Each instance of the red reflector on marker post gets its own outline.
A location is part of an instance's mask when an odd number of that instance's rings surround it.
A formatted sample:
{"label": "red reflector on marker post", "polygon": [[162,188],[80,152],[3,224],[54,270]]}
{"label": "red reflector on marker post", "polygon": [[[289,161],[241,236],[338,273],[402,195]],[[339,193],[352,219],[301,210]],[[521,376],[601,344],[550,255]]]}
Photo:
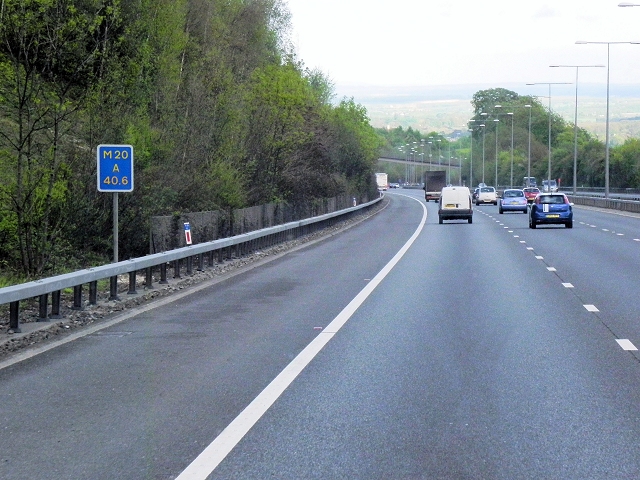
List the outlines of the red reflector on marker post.
{"label": "red reflector on marker post", "polygon": [[191,245],[192,243],[191,233],[190,228],[190,224],[187,222],[185,222],[184,225],[185,236],[185,240],[187,245]]}

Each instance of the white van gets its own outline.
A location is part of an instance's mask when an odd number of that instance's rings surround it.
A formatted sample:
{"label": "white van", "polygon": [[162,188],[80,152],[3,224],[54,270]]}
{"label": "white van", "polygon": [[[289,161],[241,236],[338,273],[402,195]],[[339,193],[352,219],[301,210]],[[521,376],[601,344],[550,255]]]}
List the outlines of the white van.
{"label": "white van", "polygon": [[439,208],[438,212],[439,218],[439,223],[442,224],[444,220],[466,219],[471,225],[473,213],[471,193],[468,187],[456,186],[442,188],[439,203]]}
{"label": "white van", "polygon": [[549,193],[557,192],[558,190],[558,186],[556,180],[543,180],[542,185],[542,192]]}

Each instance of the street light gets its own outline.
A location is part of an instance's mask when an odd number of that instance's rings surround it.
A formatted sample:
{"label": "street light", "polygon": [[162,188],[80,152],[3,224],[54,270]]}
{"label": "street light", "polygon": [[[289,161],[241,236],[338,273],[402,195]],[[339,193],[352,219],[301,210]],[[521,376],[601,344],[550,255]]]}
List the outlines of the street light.
{"label": "street light", "polygon": [[575,103],[574,126],[574,152],[573,175],[573,195],[576,195],[577,187],[577,140],[578,134],[577,123],[578,101],[578,76],[579,68],[592,67],[606,67],[603,65],[549,65],[553,68],[564,67],[576,68],[575,93]]}
{"label": "street light", "polygon": [[[528,166],[527,175],[530,180],[531,174],[531,130],[532,110],[532,106],[531,104],[527,104],[523,106],[529,109],[529,113],[528,136]],[[529,179],[526,186],[530,186],[529,183]]]}
{"label": "street light", "polygon": [[481,125],[480,123],[480,127],[483,127],[483,146],[482,153],[483,151],[482,160],[482,181],[483,185],[485,182],[485,140],[486,126],[483,122]]}
{"label": "street light", "polygon": [[572,84],[569,82],[538,82],[534,83],[528,83],[525,85],[548,85],[549,90],[548,103],[548,113],[549,117],[548,124],[548,183],[549,192],[551,189],[551,127],[551,85]]}
{"label": "street light", "polygon": [[[507,115],[511,116],[511,152],[510,150],[511,158],[511,166],[510,179],[510,183],[509,187],[513,189],[513,166],[514,158],[513,154],[514,146],[514,114],[513,112],[509,112],[501,115]],[[499,105],[496,105],[495,108],[500,108],[503,106]]]}
{"label": "street light", "polygon": [[510,188],[513,188],[513,178],[514,156],[514,116],[513,112],[509,112],[511,113],[506,114],[511,116],[511,161],[510,182]]}
{"label": "street light", "polygon": [[495,180],[494,184],[496,191],[498,187],[498,133],[499,119],[495,119],[492,121],[496,122],[495,135]]}
{"label": "street light", "polygon": [[607,76],[606,99],[606,115],[605,138],[605,198],[609,198],[609,89],[610,83],[609,79],[610,65],[610,44],[636,44],[640,43],[636,41],[622,42],[604,42],[576,41],[576,44],[607,44]]}
{"label": "street light", "polygon": [[470,145],[470,169],[469,182],[469,186],[473,187],[473,134],[474,130],[472,129],[468,129],[469,132],[471,132]]}

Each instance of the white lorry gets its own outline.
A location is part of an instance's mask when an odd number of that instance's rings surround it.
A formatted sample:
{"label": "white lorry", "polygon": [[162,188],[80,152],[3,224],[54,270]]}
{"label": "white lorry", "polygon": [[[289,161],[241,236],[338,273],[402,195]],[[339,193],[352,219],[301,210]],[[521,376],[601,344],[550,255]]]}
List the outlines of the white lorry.
{"label": "white lorry", "polygon": [[376,179],[376,183],[379,191],[386,191],[389,187],[388,178],[388,174],[386,173],[375,173]]}

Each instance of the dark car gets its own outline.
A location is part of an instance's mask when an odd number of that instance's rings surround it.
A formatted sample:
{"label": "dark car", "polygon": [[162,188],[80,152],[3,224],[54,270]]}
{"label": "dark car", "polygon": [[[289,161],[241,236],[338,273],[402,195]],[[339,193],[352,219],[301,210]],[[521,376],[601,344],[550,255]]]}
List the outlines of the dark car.
{"label": "dark car", "polygon": [[538,224],[564,224],[566,228],[573,228],[573,214],[572,205],[565,194],[556,192],[557,193],[541,193],[537,195],[535,200],[530,207],[529,218],[529,227],[535,229]]}

